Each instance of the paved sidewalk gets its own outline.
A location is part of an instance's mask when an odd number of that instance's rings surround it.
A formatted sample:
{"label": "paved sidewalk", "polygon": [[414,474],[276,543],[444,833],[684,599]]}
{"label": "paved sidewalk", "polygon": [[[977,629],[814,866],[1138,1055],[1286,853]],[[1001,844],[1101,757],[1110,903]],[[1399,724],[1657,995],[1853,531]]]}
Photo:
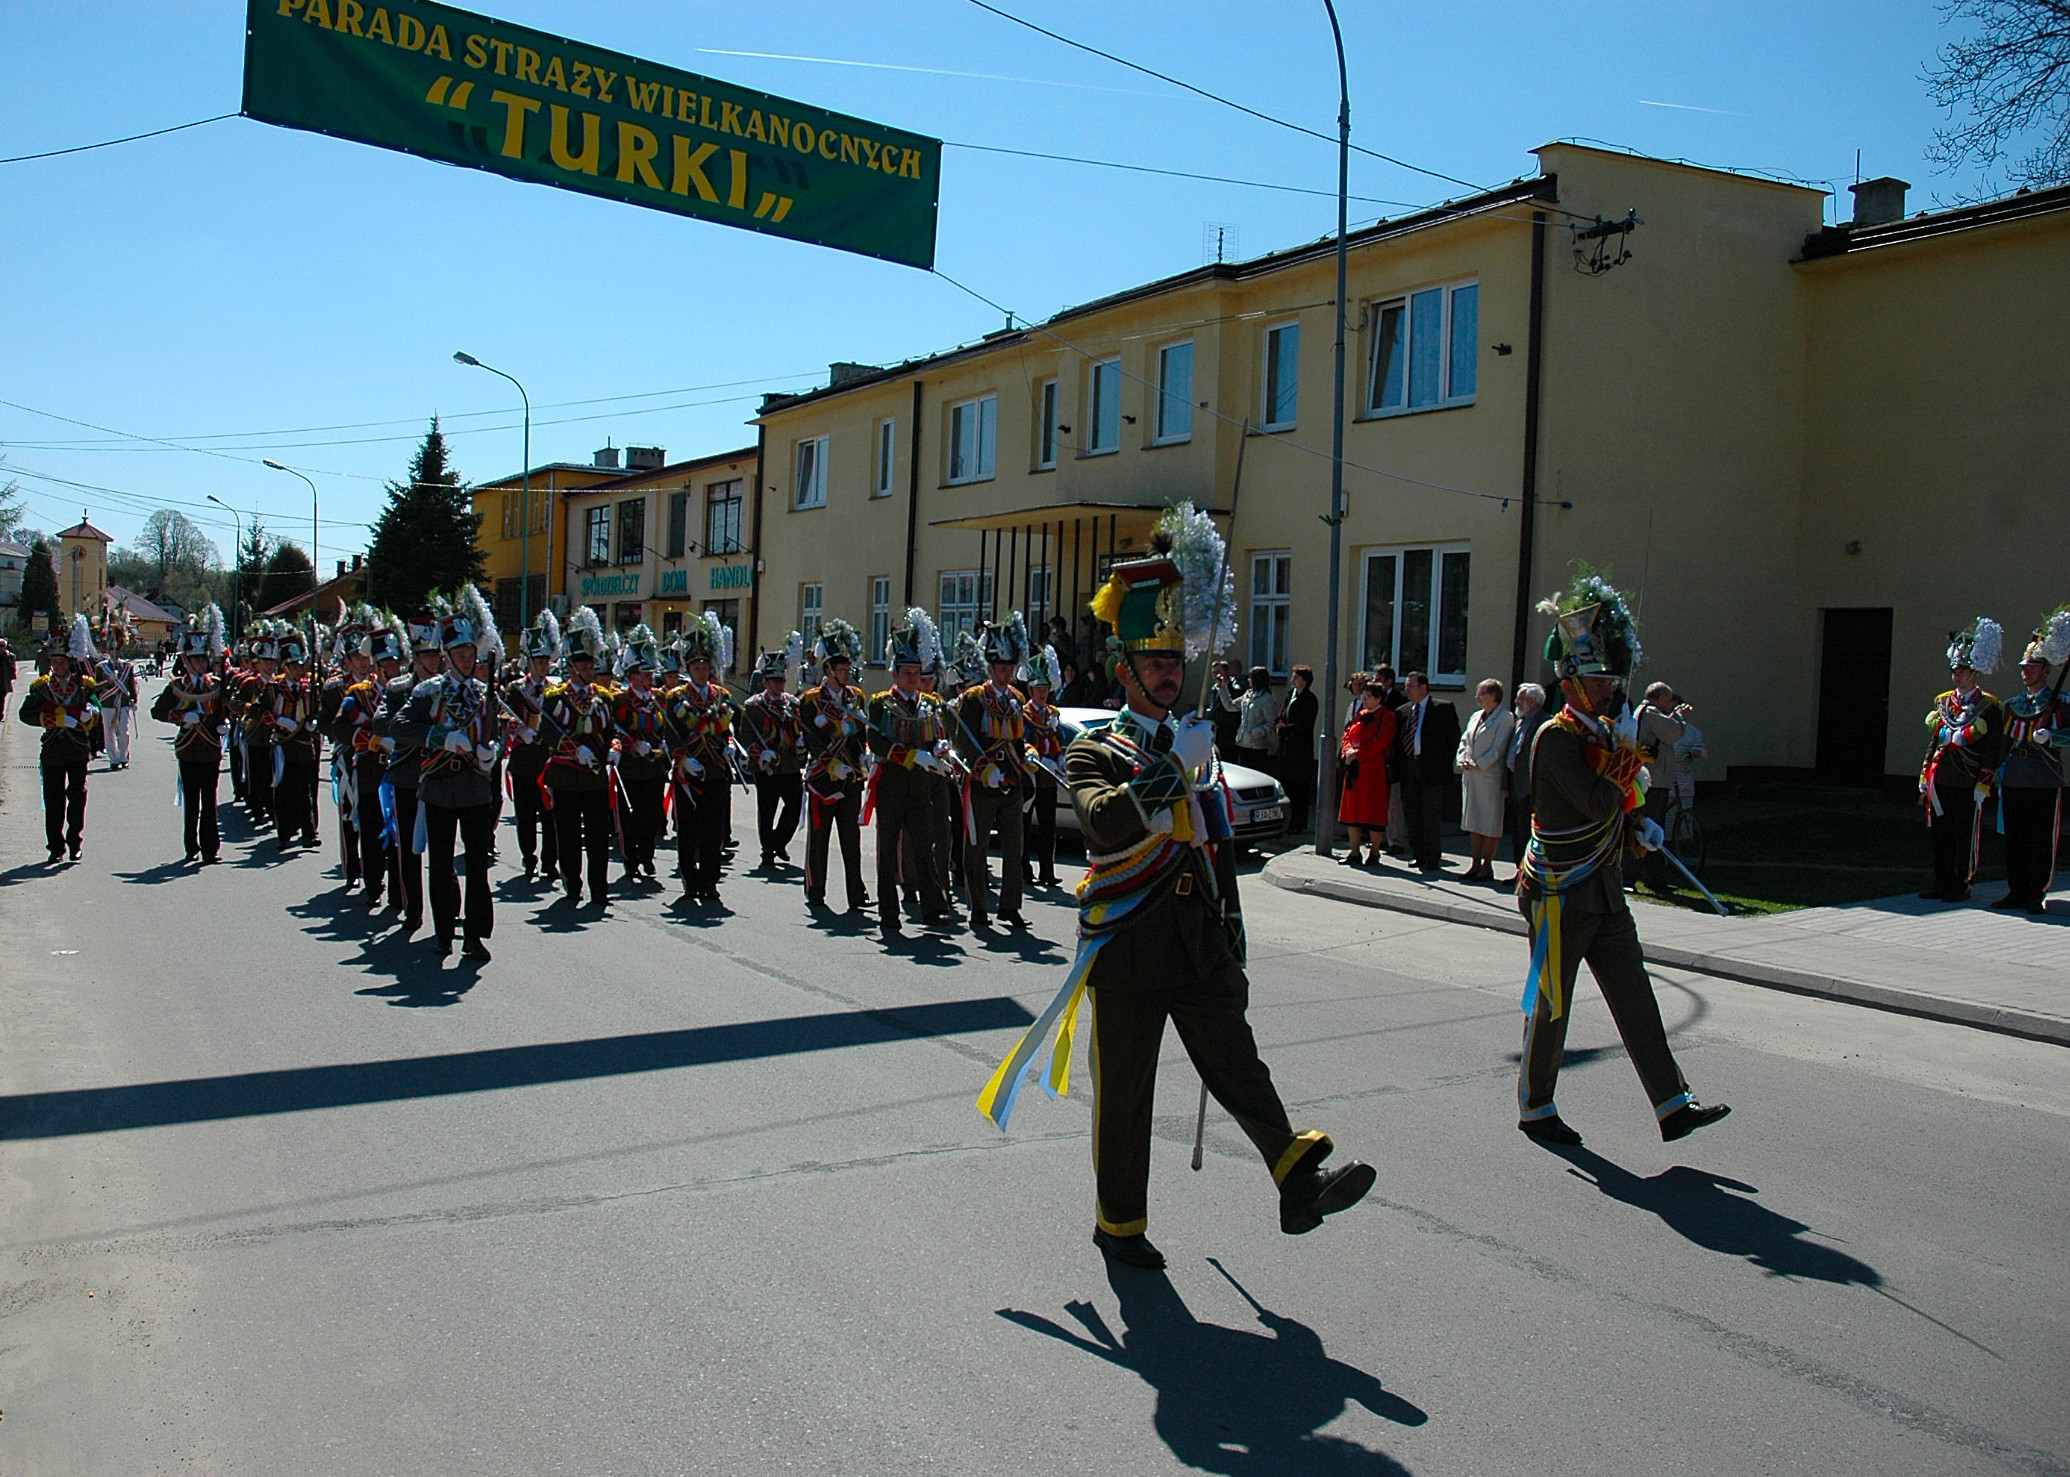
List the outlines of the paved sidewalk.
{"label": "paved sidewalk", "polygon": [[[1956,907],[1904,897],[1758,917],[1727,918],[1638,901],[1635,910],[1648,958],[1655,963],[1798,993],[1813,994],[2070,1046],[2070,887],[2053,891],[2047,917],[1992,911],[1986,906],[2005,892],[2003,883],[1977,887],[1973,902]],[[1526,927],[1510,890],[1460,881],[1458,859],[1448,859],[1445,874],[1427,879],[1391,859],[1377,869],[1345,867],[1303,848],[1276,857],[1264,867],[1265,880],[1282,888],[1522,935]],[[1519,949],[1519,987],[1525,958]]]}

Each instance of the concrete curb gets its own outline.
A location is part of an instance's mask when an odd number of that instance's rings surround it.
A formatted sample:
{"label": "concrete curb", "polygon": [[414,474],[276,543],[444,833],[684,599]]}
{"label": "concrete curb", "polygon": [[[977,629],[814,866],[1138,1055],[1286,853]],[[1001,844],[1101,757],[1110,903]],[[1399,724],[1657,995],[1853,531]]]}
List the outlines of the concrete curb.
{"label": "concrete curb", "polygon": [[[2070,1047],[2070,1020],[2011,1007],[1805,971],[1708,950],[1648,942],[1644,945],[1649,962],[1795,994],[1814,996]],[[1357,880],[1313,877],[1268,863],[1262,874],[1267,882],[1282,889],[1524,937],[1526,929],[1522,915],[1437,894],[1421,895],[1362,885]]]}

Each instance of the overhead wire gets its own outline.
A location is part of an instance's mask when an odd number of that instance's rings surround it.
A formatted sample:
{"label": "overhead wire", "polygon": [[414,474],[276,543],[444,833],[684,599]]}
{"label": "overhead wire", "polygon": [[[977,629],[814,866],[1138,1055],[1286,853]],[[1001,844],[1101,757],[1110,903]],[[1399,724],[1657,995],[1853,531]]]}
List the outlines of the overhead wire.
{"label": "overhead wire", "polygon": [[0,164],[11,164],[86,152],[165,135],[241,116],[238,112],[232,112],[113,139],[63,148],[0,158]]}

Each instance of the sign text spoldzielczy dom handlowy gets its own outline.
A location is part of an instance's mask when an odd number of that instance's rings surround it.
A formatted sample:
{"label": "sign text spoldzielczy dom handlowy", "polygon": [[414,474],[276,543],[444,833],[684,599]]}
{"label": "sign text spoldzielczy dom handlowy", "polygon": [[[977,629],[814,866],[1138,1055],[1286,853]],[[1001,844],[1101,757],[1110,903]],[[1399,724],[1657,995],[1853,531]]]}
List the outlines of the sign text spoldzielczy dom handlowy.
{"label": "sign text spoldzielczy dom handlowy", "polygon": [[242,112],[252,118],[924,268],[932,267],[940,164],[940,142],[437,4],[380,5],[353,0],[250,0]]}

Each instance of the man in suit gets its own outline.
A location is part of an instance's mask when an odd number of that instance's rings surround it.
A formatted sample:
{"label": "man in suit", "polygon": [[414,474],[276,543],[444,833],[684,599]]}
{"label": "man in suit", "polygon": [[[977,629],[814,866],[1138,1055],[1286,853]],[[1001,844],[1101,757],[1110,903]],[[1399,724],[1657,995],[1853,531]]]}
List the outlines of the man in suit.
{"label": "man in suit", "polygon": [[1416,868],[1424,872],[1437,872],[1442,866],[1441,817],[1451,789],[1453,765],[1461,732],[1457,713],[1449,701],[1433,697],[1425,673],[1413,670],[1404,677],[1405,702],[1397,712],[1406,836]]}

